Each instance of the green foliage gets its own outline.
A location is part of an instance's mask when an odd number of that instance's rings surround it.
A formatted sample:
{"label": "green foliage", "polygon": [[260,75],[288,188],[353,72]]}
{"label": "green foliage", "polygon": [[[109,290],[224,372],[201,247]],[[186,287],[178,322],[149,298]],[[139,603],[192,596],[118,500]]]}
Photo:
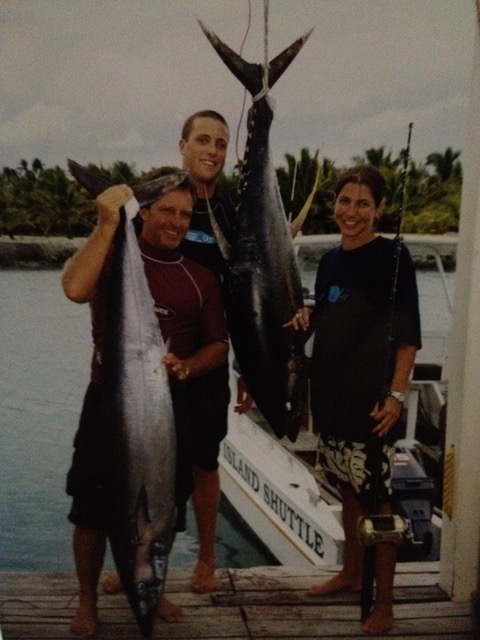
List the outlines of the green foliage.
{"label": "green foliage", "polygon": [[[458,231],[462,182],[462,168],[459,159],[460,152],[447,148],[445,153],[433,153],[428,155],[424,164],[410,161],[406,185],[406,197],[404,201],[404,183],[405,150],[401,151],[397,157],[393,157],[391,151],[386,152],[385,147],[367,149],[364,155],[352,157],[352,164],[367,163],[377,167],[382,172],[387,184],[387,203],[384,214],[377,225],[380,232],[396,232],[399,223],[403,218],[402,231],[413,233],[444,233],[448,231]],[[302,149],[298,160],[289,155],[285,156],[286,166],[277,169],[277,175],[285,210],[296,215],[303,205],[311,188],[317,168],[321,170],[321,179],[309,214],[302,228],[304,234],[336,232],[337,228],[332,219],[334,194],[333,189],[338,176],[346,167],[337,167],[326,157],[319,166],[318,151],[312,156],[308,149]]]}
{"label": "green foliage", "polygon": [[[5,167],[0,174],[0,234],[16,235],[20,234],[31,235],[86,236],[91,232],[96,220],[95,204],[92,198],[60,167],[46,168],[39,158],[35,158],[30,164],[22,159],[16,168]],[[459,151],[453,151],[449,146],[444,153],[437,152],[429,154],[423,163],[411,162],[408,171],[406,204],[403,218],[403,233],[441,233],[458,230],[462,182],[462,170]],[[313,155],[308,148],[302,148],[298,158],[289,154],[285,155],[285,165],[276,169],[280,192],[287,215],[292,221],[298,215],[312,190],[318,170],[321,176],[309,213],[302,227],[303,234],[337,232],[332,218],[334,187],[339,174],[346,167],[338,167],[328,158],[319,159],[319,149]],[[403,210],[404,152],[395,157],[383,147],[367,149],[363,155],[352,158],[353,163],[369,163],[379,168],[386,180],[388,187],[387,207],[379,225],[379,231],[393,232],[397,229],[399,214]],[[134,186],[145,175],[136,171],[133,164],[118,161],[108,167],[89,164],[88,168],[96,172],[112,184],[125,183]],[[238,167],[229,175],[222,175],[218,185],[222,190],[234,194],[238,178]]]}
{"label": "green foliage", "polygon": [[314,197],[310,211],[302,229],[304,234],[319,233],[327,233],[335,230],[332,220],[333,190],[338,174],[333,162],[326,158],[320,163],[318,158],[319,150],[312,157],[308,148],[303,148],[300,153],[300,158],[297,160],[288,153],[285,157],[288,168],[281,167],[277,169],[277,177],[284,206],[289,220],[294,220],[302,209],[313,188],[317,172],[320,171],[320,181]]}

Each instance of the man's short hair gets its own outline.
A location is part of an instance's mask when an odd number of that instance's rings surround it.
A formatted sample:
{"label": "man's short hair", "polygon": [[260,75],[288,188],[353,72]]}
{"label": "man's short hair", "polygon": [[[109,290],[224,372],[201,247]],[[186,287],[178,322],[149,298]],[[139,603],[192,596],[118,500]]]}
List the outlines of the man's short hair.
{"label": "man's short hair", "polygon": [[189,191],[194,201],[196,200],[197,196],[196,186],[190,174],[183,169],[173,166],[164,166],[153,169],[142,177],[141,183],[146,183],[159,178],[173,174],[179,174],[177,173],[185,174],[183,180],[176,185],[174,189]]}
{"label": "man's short hair", "polygon": [[181,136],[183,140],[188,140],[193,129],[194,121],[198,118],[210,118],[218,121],[225,125],[228,131],[228,125],[224,117],[219,113],[213,110],[201,110],[193,114],[186,119],[183,126]]}

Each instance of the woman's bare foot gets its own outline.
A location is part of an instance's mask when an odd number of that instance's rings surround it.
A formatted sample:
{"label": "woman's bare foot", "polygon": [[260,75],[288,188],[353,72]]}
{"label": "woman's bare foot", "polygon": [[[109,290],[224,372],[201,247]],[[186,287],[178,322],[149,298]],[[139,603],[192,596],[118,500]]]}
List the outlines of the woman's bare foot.
{"label": "woman's bare foot", "polygon": [[215,577],[215,563],[208,563],[204,561],[198,561],[193,574],[191,585],[193,590],[197,593],[209,593],[216,590],[217,584]]}
{"label": "woman's bare foot", "polygon": [[92,638],[96,637],[97,633],[97,611],[96,604],[93,604],[84,602],[80,602],[76,612],[70,624],[70,630],[72,634],[83,637]]}
{"label": "woman's bare foot", "polygon": [[394,619],[392,606],[390,604],[382,603],[377,603],[374,607],[370,615],[365,622],[362,627],[363,632],[370,635],[380,635],[389,631],[393,626]]}
{"label": "woman's bare foot", "polygon": [[121,581],[118,574],[107,574],[101,579],[100,584],[101,588],[104,593],[111,594],[115,594],[121,592],[123,588]]}
{"label": "woman's bare foot", "polygon": [[183,612],[181,607],[172,602],[164,596],[162,596],[159,603],[157,611],[159,617],[163,620],[168,623],[178,622],[182,618]]}
{"label": "woman's bare foot", "polygon": [[307,593],[311,596],[325,596],[334,593],[348,591],[359,592],[361,589],[361,580],[357,576],[353,576],[348,575],[343,572],[341,572],[323,584],[311,586]]}

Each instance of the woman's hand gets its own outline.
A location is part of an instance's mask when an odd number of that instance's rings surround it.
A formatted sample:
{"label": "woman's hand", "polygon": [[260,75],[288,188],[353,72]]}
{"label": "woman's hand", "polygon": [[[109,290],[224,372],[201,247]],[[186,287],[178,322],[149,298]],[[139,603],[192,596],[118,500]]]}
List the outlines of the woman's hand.
{"label": "woman's hand", "polygon": [[370,415],[374,420],[378,421],[378,423],[373,430],[373,433],[379,436],[386,436],[390,430],[396,423],[400,417],[402,410],[402,404],[396,400],[393,396],[386,396],[382,406],[378,402],[370,414]]}
{"label": "woman's hand", "polygon": [[310,322],[309,322],[312,311],[309,307],[304,307],[299,309],[292,319],[288,322],[282,325],[283,328],[292,328],[296,330],[302,329],[306,331],[309,327]]}

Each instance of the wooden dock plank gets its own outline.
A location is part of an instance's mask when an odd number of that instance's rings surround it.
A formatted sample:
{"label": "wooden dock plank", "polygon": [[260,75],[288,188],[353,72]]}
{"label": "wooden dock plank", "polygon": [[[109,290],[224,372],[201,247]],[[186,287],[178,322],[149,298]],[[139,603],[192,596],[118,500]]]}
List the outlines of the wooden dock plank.
{"label": "wooden dock plank", "polygon": [[[325,606],[319,605],[307,607],[246,607],[246,622],[254,638],[323,638],[346,638],[359,633],[359,606]],[[415,637],[420,634],[436,639],[442,637],[445,633],[456,634],[462,633],[468,635],[471,628],[469,617],[469,607],[450,606],[448,611],[432,605],[401,605],[395,607],[396,623],[389,636],[399,636],[403,638]]]}
{"label": "wooden dock plank", "polygon": [[[285,571],[284,567],[265,567],[264,572],[256,570],[258,568],[246,569],[240,571],[232,570],[232,578],[235,588],[242,591],[255,590],[267,588],[281,588],[289,591],[293,590],[306,591],[312,584],[321,583],[327,580],[338,571],[338,569],[328,572],[324,570],[310,573],[298,573]],[[411,586],[413,579],[416,586],[434,587],[438,585],[438,573],[409,573],[403,572],[395,575],[395,587]],[[283,569],[284,571],[271,571],[273,569]]]}
{"label": "wooden dock plank", "polygon": [[[358,640],[365,637],[361,632],[358,594],[337,594],[322,598],[309,597],[306,592],[311,584],[328,578],[338,567],[299,569],[284,567],[263,567],[263,568],[218,570],[219,590],[214,594],[195,595],[190,589],[190,572],[185,570],[171,570],[168,582],[168,596],[183,608],[183,620],[173,624],[158,622],[151,640],[270,640],[339,639]],[[68,627],[78,602],[76,577],[71,574],[0,573],[0,623],[4,640],[72,640]],[[398,566],[395,585],[395,626],[389,634],[377,638],[401,638],[405,640],[464,640],[471,637],[470,602],[453,603],[438,586],[438,568],[429,563],[425,566]],[[100,594],[99,599],[99,640],[140,640],[141,636],[123,593],[113,595]]]}

